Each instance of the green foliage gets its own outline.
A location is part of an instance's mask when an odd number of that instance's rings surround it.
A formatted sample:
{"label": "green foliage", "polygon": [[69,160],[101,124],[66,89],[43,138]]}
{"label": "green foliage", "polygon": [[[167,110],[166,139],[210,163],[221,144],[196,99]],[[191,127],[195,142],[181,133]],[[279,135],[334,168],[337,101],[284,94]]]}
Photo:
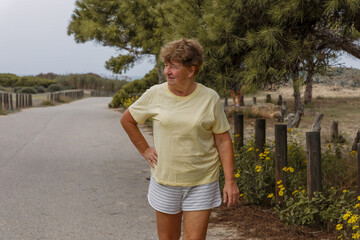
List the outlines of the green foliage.
{"label": "green foliage", "polygon": [[131,67],[134,62],[141,60],[142,56],[150,54],[157,55],[162,43],[162,39],[161,32],[158,27],[156,22],[157,18],[154,14],[153,10],[160,1],[152,0],[140,0],[132,1],[128,0],[122,1],[81,0],[77,0],[75,9],[72,16],[70,24],[68,26],[68,35],[74,35],[75,41],[79,43],[93,40],[106,46],[111,46],[117,48],[122,53],[115,57],[111,58],[106,64],[106,68],[110,69],[115,73],[121,73]]}
{"label": "green foliage", "polygon": [[36,88],[37,93],[45,93],[46,91],[46,89],[42,86],[34,86],[35,90]]}
{"label": "green foliage", "polygon": [[68,27],[68,34],[73,35],[77,42],[95,41],[105,46],[110,46],[122,51],[120,55],[113,57],[106,63],[106,67],[116,73],[120,73],[130,68],[145,55],[152,55],[156,57],[156,64],[159,68],[159,52],[163,43],[184,37],[198,39],[204,47],[205,63],[197,81],[219,91],[221,95],[225,95],[227,86],[234,82],[246,83],[246,92],[253,92],[268,85],[278,84],[292,80],[298,80],[302,83],[306,77],[298,75],[300,71],[307,72],[309,77],[316,73],[323,74],[332,59],[336,58],[338,50],[343,50],[358,57],[360,53],[355,44],[350,44],[360,37],[360,4],[353,0],[345,0],[303,1],[299,0],[283,1],[268,0],[264,1],[222,0],[186,0],[182,1],[146,0],[103,1],[99,0],[78,0],[70,23]]}
{"label": "green foliage", "polygon": [[114,95],[111,104],[110,102],[110,107],[114,107],[112,108],[119,107],[127,107],[136,99],[132,98],[140,94],[144,93],[147,89],[154,85],[158,83],[158,79],[157,70],[153,69],[150,73],[146,74],[144,78],[139,80],[135,80],[126,84]]}
{"label": "green foliage", "polygon": [[[315,192],[311,200],[309,200],[306,188],[307,180],[306,152],[301,143],[303,139],[301,134],[292,129],[288,129],[287,165],[283,169],[285,176],[285,182],[275,182],[275,171],[274,167],[275,151],[273,144],[267,144],[263,153],[258,152],[255,148],[254,143],[254,135],[246,142],[245,146],[237,151],[234,156],[235,162],[235,171],[234,173],[241,195],[247,203],[263,206],[274,206],[281,219],[288,224],[295,225],[307,225],[313,227],[319,227],[329,229],[334,229],[336,224],[342,224],[342,232],[343,236],[350,236],[358,231],[353,229],[355,223],[349,223],[349,219],[344,219],[344,215],[351,210],[351,215],[356,217],[359,213],[360,203],[360,197],[357,198],[354,191],[350,190],[357,184],[353,182],[349,182],[349,178],[356,179],[356,175],[348,175],[354,171],[350,164],[356,162],[354,150],[347,155],[340,154],[341,148],[337,145],[328,144],[322,155],[323,192]],[[280,205],[276,205],[275,200],[276,195],[275,190],[275,185],[279,190],[277,194],[282,198]],[[224,178],[223,171],[220,171],[220,185],[224,186]],[[259,160],[255,161],[255,154],[259,156]]]}
{"label": "green foliage", "polygon": [[114,80],[102,78],[102,77],[96,74],[90,73],[86,74],[77,74],[61,75],[57,75],[56,79],[57,83],[61,85],[63,88],[68,89],[84,89],[103,90],[107,91],[114,92],[120,89],[123,85],[127,83],[127,81],[125,80]]}
{"label": "green foliage", "polygon": [[0,86],[7,87],[15,86],[15,84],[19,78],[17,75],[8,73],[9,74],[0,74]]}
{"label": "green foliage", "polygon": [[51,85],[47,88],[47,92],[55,92],[63,90],[61,89],[63,88],[59,85],[57,84],[53,84]]}
{"label": "green foliage", "polygon": [[25,87],[20,89],[16,92],[19,93],[34,94],[38,93],[38,91],[33,87]]}
{"label": "green foliage", "polygon": [[30,76],[26,76],[18,78],[14,86],[19,86],[24,87],[24,86],[28,87],[37,86],[42,86],[45,88],[46,88],[52,84],[54,84],[57,82],[54,80],[43,79],[39,78]]}

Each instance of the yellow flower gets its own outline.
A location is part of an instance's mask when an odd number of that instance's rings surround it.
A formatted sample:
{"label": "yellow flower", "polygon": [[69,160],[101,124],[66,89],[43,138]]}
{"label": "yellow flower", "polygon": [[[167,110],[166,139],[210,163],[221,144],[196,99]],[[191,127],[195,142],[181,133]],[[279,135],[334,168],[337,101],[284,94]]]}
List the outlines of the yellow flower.
{"label": "yellow flower", "polygon": [[264,155],[265,154],[261,153],[260,152],[259,157],[263,157]]}
{"label": "yellow flower", "polygon": [[354,225],[356,226],[353,226],[352,230],[354,230],[360,227],[358,225]]}
{"label": "yellow flower", "polygon": [[256,149],[257,153],[259,150],[260,149]]}
{"label": "yellow flower", "polygon": [[292,192],[292,195],[296,194],[298,191],[299,190],[296,190]]}
{"label": "yellow flower", "polygon": [[270,157],[266,157],[266,160],[270,160]]}
{"label": "yellow flower", "polygon": [[328,148],[331,149],[332,147],[332,145],[330,144],[328,144]]}
{"label": "yellow flower", "polygon": [[241,176],[239,175],[241,174],[237,173],[235,174],[235,178],[237,178]]}
{"label": "yellow flower", "polygon": [[249,152],[254,150],[254,147],[252,147],[247,150]]}
{"label": "yellow flower", "polygon": [[268,194],[267,198],[273,198],[275,196],[273,195],[275,194],[271,193],[269,194]]}
{"label": "yellow flower", "polygon": [[338,230],[338,231],[342,229],[343,229],[343,224],[337,224],[336,226],[336,230]]}
{"label": "yellow flower", "polygon": [[287,169],[291,172],[294,172],[294,168],[290,167]]}
{"label": "yellow flower", "polygon": [[286,171],[287,171],[287,167],[285,167],[281,170]]}
{"label": "yellow flower", "polygon": [[292,132],[292,128],[288,128],[287,132],[288,131],[290,134]]}
{"label": "yellow flower", "polygon": [[277,182],[278,185],[282,183],[282,180],[280,180],[278,181]]}
{"label": "yellow flower", "polygon": [[256,172],[260,172],[262,167],[263,166],[256,166],[255,169]]}
{"label": "yellow flower", "polygon": [[348,221],[348,223],[352,223],[351,224],[356,222],[358,219],[358,215],[354,214],[356,215],[351,216],[351,217]]}
{"label": "yellow flower", "polygon": [[283,196],[284,193],[281,189],[279,192],[279,196]]}
{"label": "yellow flower", "polygon": [[345,215],[344,213],[343,220],[347,220],[351,215],[352,214],[351,211],[348,211]]}
{"label": "yellow flower", "polygon": [[343,194],[344,193],[348,192],[348,190],[343,190]]}
{"label": "yellow flower", "polygon": [[355,206],[355,208],[359,208],[360,207],[360,203],[357,203]]}
{"label": "yellow flower", "polygon": [[[240,197],[244,196],[244,194],[240,194],[239,197]],[[245,198],[246,197],[244,197],[244,198]]]}
{"label": "yellow flower", "polygon": [[357,233],[353,234],[352,237],[354,239],[359,239],[360,237],[360,235],[358,231]]}
{"label": "yellow flower", "polygon": [[355,149],[354,151],[349,152],[349,154],[353,155],[357,154],[356,153]]}
{"label": "yellow flower", "polygon": [[342,235],[340,235],[339,237],[338,235],[338,239],[342,238]]}
{"label": "yellow flower", "polygon": [[357,198],[360,202],[360,196],[359,196]]}
{"label": "yellow flower", "polygon": [[235,137],[239,137],[240,135],[239,134],[235,134]]}

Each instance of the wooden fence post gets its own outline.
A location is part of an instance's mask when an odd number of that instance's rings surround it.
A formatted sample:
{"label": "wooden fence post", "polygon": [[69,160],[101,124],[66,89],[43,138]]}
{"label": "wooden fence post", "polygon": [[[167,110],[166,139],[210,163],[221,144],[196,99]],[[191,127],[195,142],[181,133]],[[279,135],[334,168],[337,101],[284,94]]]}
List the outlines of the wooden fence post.
{"label": "wooden fence post", "polygon": [[13,99],[12,93],[10,93],[9,97],[10,95],[10,106],[11,110],[14,110]]}
{"label": "wooden fence post", "polygon": [[234,140],[237,151],[238,149],[239,151],[242,146],[243,148],[244,130],[244,124],[243,117],[245,117],[241,114],[237,114],[237,112],[234,116]]}
{"label": "wooden fence post", "polygon": [[[275,172],[276,182],[277,182],[281,180],[283,186],[286,188],[285,175],[285,171],[283,171],[283,168],[287,166],[287,126],[282,124],[278,124],[276,125],[275,126]],[[279,187],[278,189],[279,184],[276,184],[276,199],[277,203],[280,203],[283,198],[279,194]]]}
{"label": "wooden fence post", "polygon": [[29,97],[29,107],[32,107],[32,94],[30,94]]}
{"label": "wooden fence post", "polygon": [[357,147],[357,143],[360,143],[360,129],[358,129],[357,133],[352,146],[352,151],[356,151]]}
{"label": "wooden fence post", "polygon": [[256,97],[253,97],[253,105],[256,105],[257,101]]}
{"label": "wooden fence post", "polygon": [[267,93],[265,102],[267,103],[271,103],[271,94],[268,94]]}
{"label": "wooden fence post", "polygon": [[287,101],[283,101],[281,106],[280,113],[280,122],[284,122],[285,117],[287,110]]}
{"label": "wooden fence post", "polygon": [[322,190],[321,164],[321,151],[320,132],[307,132],[306,134],[307,156],[307,187],[309,199],[311,200],[313,196],[314,192],[321,192]]}
{"label": "wooden fence post", "polygon": [[225,97],[224,100],[224,107],[227,107],[228,105],[228,97]]}
{"label": "wooden fence post", "polygon": [[311,131],[315,131],[320,132],[321,128],[321,120],[322,122],[323,115],[322,113],[316,112],[315,118],[313,123]]}
{"label": "wooden fence post", "polygon": [[244,97],[244,96],[242,93],[240,96],[240,106],[245,106]]}
{"label": "wooden fence post", "polygon": [[255,124],[255,157],[257,162],[259,159],[259,153],[263,153],[264,151],[264,147],[266,139],[266,120],[264,119],[256,119]]}
{"label": "wooden fence post", "polygon": [[3,107],[2,108],[3,103],[3,93],[0,93],[0,111]]}
{"label": "wooden fence post", "polygon": [[283,95],[279,95],[278,98],[277,104],[278,106],[282,106],[282,101],[283,103],[282,96]]}
{"label": "wooden fence post", "polygon": [[360,143],[357,143],[357,156],[358,172],[358,186],[357,190],[359,196],[360,193]]}
{"label": "wooden fence post", "polygon": [[8,93],[4,93],[3,97],[4,95],[4,107],[5,111],[8,111],[9,106],[8,105]]}
{"label": "wooden fence post", "polygon": [[22,107],[26,107],[25,102],[25,98],[24,94],[21,94],[21,105]]}

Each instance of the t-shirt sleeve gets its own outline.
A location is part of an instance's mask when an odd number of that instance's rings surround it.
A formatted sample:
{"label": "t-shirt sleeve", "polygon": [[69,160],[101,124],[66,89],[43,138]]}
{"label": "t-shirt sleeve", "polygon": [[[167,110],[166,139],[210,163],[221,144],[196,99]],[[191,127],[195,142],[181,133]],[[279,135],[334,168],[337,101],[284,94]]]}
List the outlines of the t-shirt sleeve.
{"label": "t-shirt sleeve", "polygon": [[226,116],[223,106],[222,101],[221,103],[220,97],[215,104],[214,109],[214,119],[215,119],[214,123],[212,127],[212,132],[216,134],[220,134],[225,132],[229,130],[231,128]]}
{"label": "t-shirt sleeve", "polygon": [[150,90],[152,89],[148,89],[142,96],[129,107],[129,111],[132,116],[136,122],[140,124],[144,124],[147,119],[153,116],[152,110],[154,109],[152,108],[153,102],[153,91]]}

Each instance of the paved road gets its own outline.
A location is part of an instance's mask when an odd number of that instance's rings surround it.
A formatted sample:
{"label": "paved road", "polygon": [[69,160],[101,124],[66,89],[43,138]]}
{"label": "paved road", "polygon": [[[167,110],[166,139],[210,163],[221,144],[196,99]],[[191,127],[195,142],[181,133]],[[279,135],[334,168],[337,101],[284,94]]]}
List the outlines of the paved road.
{"label": "paved road", "polygon": [[147,164],[132,146],[119,122],[120,114],[106,108],[110,98],[88,98],[68,104],[53,107],[28,109],[18,113],[0,117],[0,240],[40,240],[44,239],[59,240],[102,240],[121,239],[128,240],[157,239],[154,212],[148,205],[146,195],[149,173]]}

